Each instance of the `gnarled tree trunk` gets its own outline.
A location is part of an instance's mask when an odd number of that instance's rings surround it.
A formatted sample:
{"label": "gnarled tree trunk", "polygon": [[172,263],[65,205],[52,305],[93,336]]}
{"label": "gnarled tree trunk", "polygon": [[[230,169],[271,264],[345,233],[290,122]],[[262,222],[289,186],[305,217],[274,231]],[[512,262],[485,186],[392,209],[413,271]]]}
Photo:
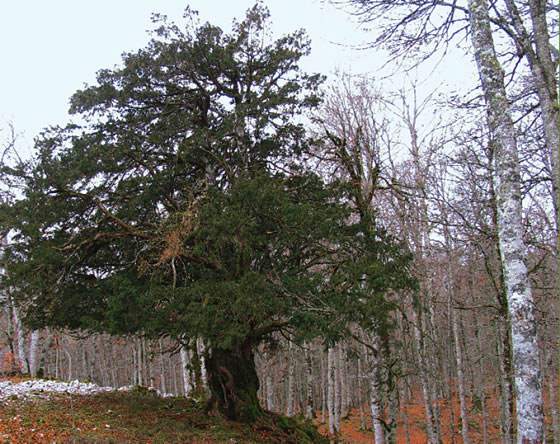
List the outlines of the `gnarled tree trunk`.
{"label": "gnarled tree trunk", "polygon": [[228,350],[213,347],[206,362],[209,387],[212,395],[208,407],[216,401],[218,410],[231,420],[246,422],[252,422],[264,413],[258,401],[259,380],[257,375],[253,352],[250,342]]}

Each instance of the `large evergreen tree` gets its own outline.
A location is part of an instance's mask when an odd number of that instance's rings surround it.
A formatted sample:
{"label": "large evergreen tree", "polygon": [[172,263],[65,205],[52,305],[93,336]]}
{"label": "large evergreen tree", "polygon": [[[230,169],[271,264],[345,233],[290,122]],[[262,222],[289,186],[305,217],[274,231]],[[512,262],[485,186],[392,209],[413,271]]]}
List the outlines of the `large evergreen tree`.
{"label": "large evergreen tree", "polygon": [[28,323],[122,334],[165,335],[187,341],[206,340],[209,387],[222,412],[232,419],[252,420],[262,412],[257,399],[258,381],[253,360],[254,347],[278,331],[302,340],[321,334],[331,341],[345,334],[352,323],[373,326],[391,307],[384,298],[386,291],[409,285],[406,270],[408,259],[384,233],[354,220],[344,183],[326,185],[299,160],[309,144],[301,116],[319,103],[317,92],[322,77],[301,72],[297,63],[309,50],[309,42],[301,31],[272,41],[267,33],[268,11],[257,4],[229,34],[210,24],[198,25],[195,13],[187,10],[185,30],[158,17],[159,28],[146,48],[123,56],[123,67],[98,72],[97,84],[77,92],[71,99],[71,110],[79,116],[78,124],[48,130],[37,140],[37,155],[31,162],[2,170],[12,185],[21,187],[22,192],[2,206],[2,226],[13,230],[14,240],[5,257],[9,285],[20,292]]}

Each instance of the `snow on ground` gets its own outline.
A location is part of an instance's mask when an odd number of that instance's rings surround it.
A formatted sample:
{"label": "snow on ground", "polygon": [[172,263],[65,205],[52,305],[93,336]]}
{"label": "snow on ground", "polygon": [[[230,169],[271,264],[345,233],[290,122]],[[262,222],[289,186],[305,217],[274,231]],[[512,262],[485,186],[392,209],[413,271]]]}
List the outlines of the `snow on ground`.
{"label": "snow on ground", "polygon": [[[90,383],[84,383],[77,380],[69,382],[64,382],[38,379],[20,382],[0,381],[0,402],[6,400],[15,398],[22,399],[47,397],[51,394],[55,393],[59,393],[83,395],[91,395],[106,392],[116,391],[117,389],[110,387],[103,387]],[[126,386],[118,389],[118,391],[130,391],[134,386]],[[153,391],[162,396],[157,390]]]}
{"label": "snow on ground", "polygon": [[8,381],[0,381],[0,401],[12,398],[22,398],[45,397],[52,393],[63,393],[85,395],[90,395],[102,392],[112,391],[115,389],[108,387],[102,387],[89,383],[83,383],[78,381],[64,382],[37,379],[39,380],[30,380],[16,383]]}

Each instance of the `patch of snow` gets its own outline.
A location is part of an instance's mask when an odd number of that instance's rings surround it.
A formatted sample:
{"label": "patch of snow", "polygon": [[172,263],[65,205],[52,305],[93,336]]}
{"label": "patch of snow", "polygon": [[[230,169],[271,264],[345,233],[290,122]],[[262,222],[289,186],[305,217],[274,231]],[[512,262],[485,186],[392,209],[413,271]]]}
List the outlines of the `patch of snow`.
{"label": "patch of snow", "polygon": [[83,383],[76,380],[69,382],[63,382],[39,379],[37,380],[32,380],[15,383],[8,381],[0,381],[0,401],[12,398],[21,398],[42,397],[47,396],[52,393],[61,393],[85,395],[90,395],[98,393],[112,391],[114,388],[106,387],[101,387],[91,383]]}
{"label": "patch of snow", "polygon": [[[0,381],[0,402],[14,398],[22,399],[35,398],[43,398],[55,393],[61,394],[92,395],[107,392],[120,391],[120,392],[133,390],[134,386],[127,386],[116,389],[112,387],[104,387],[91,383],[84,383],[77,380],[65,382],[37,379],[15,383],[8,381]],[[165,397],[171,395],[163,394],[154,389],[149,389],[154,391],[157,395]]]}

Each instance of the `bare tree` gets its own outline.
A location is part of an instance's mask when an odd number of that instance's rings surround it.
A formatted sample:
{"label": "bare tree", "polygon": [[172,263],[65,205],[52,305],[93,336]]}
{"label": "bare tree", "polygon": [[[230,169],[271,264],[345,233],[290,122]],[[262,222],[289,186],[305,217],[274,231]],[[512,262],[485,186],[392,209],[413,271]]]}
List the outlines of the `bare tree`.
{"label": "bare tree", "polygon": [[494,177],[498,206],[498,223],[500,247],[510,312],[517,401],[518,443],[542,443],[544,434],[543,427],[543,409],[534,305],[525,262],[527,253],[523,237],[521,193],[520,195],[520,174],[516,136],[505,89],[504,74],[496,55],[488,10],[489,6],[486,0],[469,0],[469,7],[472,31],[472,43],[487,107],[488,123],[490,133],[496,148]]}

